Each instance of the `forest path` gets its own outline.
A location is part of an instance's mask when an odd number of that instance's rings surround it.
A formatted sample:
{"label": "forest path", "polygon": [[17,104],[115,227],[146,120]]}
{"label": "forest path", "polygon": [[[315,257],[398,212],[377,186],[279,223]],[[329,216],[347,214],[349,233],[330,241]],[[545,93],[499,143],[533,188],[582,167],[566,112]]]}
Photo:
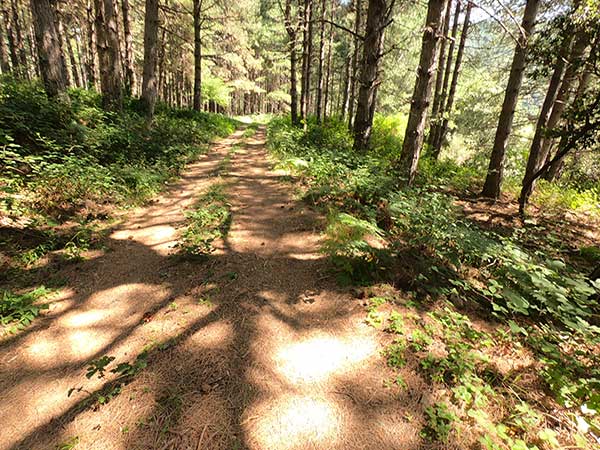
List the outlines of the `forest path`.
{"label": "forest path", "polygon": [[[385,364],[378,350],[375,332],[364,324],[364,311],[356,299],[327,276],[329,264],[319,251],[323,218],[294,199],[278,173],[271,170],[265,147],[265,131],[261,127],[254,137],[243,139],[241,130],[215,145],[211,153],[187,169],[183,177],[152,205],[135,211],[109,236],[109,251],[66,270],[67,287],[48,313],[26,330],[3,343],[0,351],[1,449],[49,449],[60,443],[77,442],[77,449],[418,449],[418,430],[403,418],[397,395],[382,386]],[[216,251],[203,261],[183,260],[172,255],[184,219],[183,210],[190,207],[199,194],[215,183],[225,184],[233,218],[228,234],[215,245]],[[133,360],[144,348],[149,365],[107,403],[82,409],[81,402],[112,392],[105,380],[87,380],[84,375],[89,362],[104,355],[115,356],[115,363]],[[85,388],[67,398],[69,388]],[[403,407],[418,400],[404,399]]]}

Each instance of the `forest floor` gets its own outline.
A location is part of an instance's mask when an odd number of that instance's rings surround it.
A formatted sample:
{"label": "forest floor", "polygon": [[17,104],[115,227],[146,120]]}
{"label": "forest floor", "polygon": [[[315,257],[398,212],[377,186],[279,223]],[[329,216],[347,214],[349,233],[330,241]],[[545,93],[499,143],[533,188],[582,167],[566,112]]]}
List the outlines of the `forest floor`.
{"label": "forest floor", "polygon": [[[400,395],[382,383],[388,369],[380,348],[380,333],[365,323],[365,308],[349,288],[340,288],[332,277],[328,260],[319,251],[325,218],[293,197],[282,173],[272,171],[265,147],[265,131],[261,127],[253,137],[241,131],[216,143],[210,153],[188,167],[181,178],[148,206],[125,213],[106,239],[104,249],[87,253],[84,261],[59,267],[55,275],[65,280],[65,285],[52,299],[49,309],[25,329],[0,340],[0,449],[305,449],[422,449],[421,431],[427,384],[410,379],[410,388]],[[214,184],[222,185],[232,221],[213,244],[214,251],[204,258],[182,257],[176,246],[187,221],[185,212]]]}

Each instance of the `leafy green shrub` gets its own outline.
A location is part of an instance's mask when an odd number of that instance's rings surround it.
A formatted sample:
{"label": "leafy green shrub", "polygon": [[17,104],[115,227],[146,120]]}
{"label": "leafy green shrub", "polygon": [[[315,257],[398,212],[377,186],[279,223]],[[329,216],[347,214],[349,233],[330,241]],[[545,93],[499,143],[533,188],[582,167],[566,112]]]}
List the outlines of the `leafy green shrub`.
{"label": "leafy green shrub", "polygon": [[377,240],[384,233],[377,226],[369,222],[344,213],[338,213],[330,215],[322,250],[331,258],[333,262],[350,280],[359,281],[370,280],[382,267],[382,259],[385,254],[385,250],[374,245]]}
{"label": "leafy green shrub", "polygon": [[0,88],[0,198],[7,211],[21,212],[23,206],[48,213],[59,212],[62,216],[67,211],[76,212],[78,208],[89,203],[137,203],[154,194],[172,177],[178,174],[187,162],[206,150],[206,145],[216,136],[225,136],[234,130],[236,122],[222,115],[158,106],[153,128],[148,130],[137,100],[126,100],[124,112],[117,114],[102,110],[99,96],[96,92],[79,89],[70,90],[71,103],[67,104],[48,98],[39,82],[25,82],[3,77]]}
{"label": "leafy green shrub", "polygon": [[199,198],[194,208],[186,212],[185,215],[188,220],[188,225],[182,234],[181,241],[178,245],[182,252],[189,255],[205,255],[211,253],[214,249],[212,243],[217,239],[226,235],[231,223],[231,215],[230,206],[227,200],[224,184],[213,184],[210,189]]}
{"label": "leafy green shrub", "polygon": [[9,332],[13,332],[26,327],[38,316],[41,311],[48,308],[48,304],[35,304],[38,300],[50,292],[43,286],[23,294],[16,294],[10,291],[5,290],[0,292],[0,325],[10,325]]}
{"label": "leafy green shrub", "polygon": [[431,439],[434,439],[443,442],[447,442],[448,437],[451,430],[453,422],[457,420],[456,415],[450,411],[445,403],[440,402],[426,408],[425,412],[428,418],[427,424],[423,431],[423,435]]}

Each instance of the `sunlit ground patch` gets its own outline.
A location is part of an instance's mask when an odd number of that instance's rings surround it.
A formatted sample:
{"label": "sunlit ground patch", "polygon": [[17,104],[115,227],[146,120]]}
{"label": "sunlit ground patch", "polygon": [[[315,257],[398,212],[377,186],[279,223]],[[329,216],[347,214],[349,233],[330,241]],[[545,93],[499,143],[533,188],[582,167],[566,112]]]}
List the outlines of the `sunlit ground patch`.
{"label": "sunlit ground patch", "polygon": [[264,404],[252,415],[258,418],[248,425],[250,438],[257,443],[257,448],[285,450],[315,447],[332,448],[339,439],[341,432],[340,428],[342,423],[341,413],[335,404],[323,398],[304,396],[284,396],[278,400]]}
{"label": "sunlit ground patch", "polygon": [[277,349],[275,353],[275,363],[278,370],[290,383],[303,383],[322,382],[335,375],[344,373],[360,366],[363,361],[376,352],[376,344],[371,340],[355,336],[345,338],[324,334],[315,334],[299,342],[295,342],[284,345]]}

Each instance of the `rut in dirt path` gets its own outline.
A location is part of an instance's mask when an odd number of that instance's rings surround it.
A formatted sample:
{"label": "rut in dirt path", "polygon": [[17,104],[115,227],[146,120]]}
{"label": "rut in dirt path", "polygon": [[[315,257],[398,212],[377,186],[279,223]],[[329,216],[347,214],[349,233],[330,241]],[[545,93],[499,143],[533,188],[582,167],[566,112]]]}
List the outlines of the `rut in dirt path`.
{"label": "rut in dirt path", "polygon": [[[289,185],[282,183],[279,174],[271,171],[264,145],[264,129],[237,148],[231,147],[241,139],[241,131],[216,146],[211,154],[190,166],[182,179],[153,205],[134,212],[109,238],[110,251],[65,272],[69,287],[47,316],[26,331],[4,343],[0,353],[0,391],[3,400],[0,421],[5,427],[0,438],[0,448],[47,449],[76,436],[82,449],[102,449],[415,449],[419,447],[418,431],[404,420],[396,398],[382,387],[382,361],[374,334],[363,322],[364,312],[356,300],[330,280],[328,263],[319,252],[323,218],[292,198]],[[194,198],[214,182],[226,182],[233,220],[228,233],[213,254],[204,261],[184,261],[170,256],[184,220],[182,209],[193,205]],[[105,354],[116,356],[116,361],[131,360],[145,348],[149,350],[148,367],[108,403],[97,408],[82,409],[78,402],[99,393],[102,381],[89,382],[82,376],[89,361]],[[231,156],[228,173],[218,180],[214,177],[228,152]],[[83,385],[88,390],[66,398],[67,389]],[[416,400],[406,397],[403,406],[417,408]]]}

